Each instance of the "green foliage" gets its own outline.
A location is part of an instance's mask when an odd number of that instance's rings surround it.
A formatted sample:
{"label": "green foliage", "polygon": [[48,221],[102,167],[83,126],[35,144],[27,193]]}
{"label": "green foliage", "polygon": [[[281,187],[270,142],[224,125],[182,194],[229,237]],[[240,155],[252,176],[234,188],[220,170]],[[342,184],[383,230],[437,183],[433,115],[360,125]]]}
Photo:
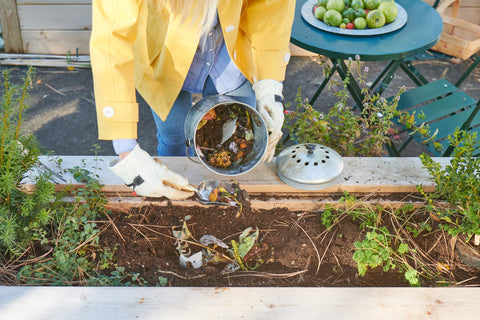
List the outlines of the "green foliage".
{"label": "green foliage", "polygon": [[[85,186],[72,191],[67,189],[63,192],[55,192],[55,186],[51,181],[52,173],[39,171],[30,183],[36,187],[27,189],[24,184],[29,174],[42,166],[39,160],[40,148],[33,135],[23,135],[21,129],[23,114],[28,107],[26,103],[34,72],[29,67],[21,85],[12,84],[10,75],[7,70],[2,73],[3,79],[2,97],[0,103],[0,257],[5,261],[23,259],[22,267],[16,275],[20,283],[54,285],[88,284],[95,285],[129,285],[133,283],[140,285],[145,283],[135,274],[129,274],[122,268],[115,265],[113,252],[100,246],[98,236],[101,230],[96,221],[109,212],[104,208],[107,201],[101,191],[101,184],[82,167],[71,169],[74,176],[85,179]],[[74,201],[65,201],[66,196],[73,197]]]}
{"label": "green foliage", "polygon": [[423,112],[417,114],[415,111],[411,113],[407,112],[397,112],[398,122],[404,126],[405,128],[409,130],[409,134],[413,136],[414,135],[422,139],[421,142],[423,144],[431,144],[439,152],[443,150],[442,145],[438,142],[434,141],[438,133],[438,129],[433,133],[431,132],[430,125],[422,121],[427,117]]}
{"label": "green foliage", "polygon": [[[395,215],[398,221],[401,221],[401,227],[405,228],[405,229],[413,238],[417,238],[422,234],[426,234],[432,232],[433,228],[431,219],[429,215],[425,219],[425,221],[419,222],[413,220],[412,218],[416,215],[417,211],[413,205],[408,205],[403,205],[403,206],[396,210]],[[418,213],[418,218],[420,215]]]}
{"label": "green foliage", "polygon": [[[477,149],[478,151],[479,145],[476,133],[461,131],[457,129],[453,135],[449,137],[449,141],[453,144],[454,150],[450,164],[443,167],[429,156],[425,154],[420,156],[422,163],[429,173],[436,186],[435,192],[431,193],[426,193],[422,186],[418,186],[419,191],[423,194],[427,202],[427,210],[432,214],[438,217],[443,222],[442,226],[452,235],[456,235],[460,233],[465,234],[470,237],[474,234],[480,234],[480,158],[472,156]],[[448,202],[451,206],[439,206],[435,205],[435,200],[443,200]]]}
{"label": "green foliage", "polygon": [[342,214],[347,214],[351,216],[355,222],[355,220],[360,221],[360,227],[362,230],[368,227],[375,227],[379,224],[383,210],[381,207],[373,206],[362,201],[354,196],[348,194],[348,192],[344,192],[344,196],[339,199],[338,203],[344,205],[345,209],[336,209],[327,204],[320,217],[321,222],[327,229],[331,227],[339,221]]}
{"label": "green foliage", "polygon": [[353,256],[354,261],[357,262],[359,275],[364,276],[368,268],[375,268],[383,265],[383,270],[388,271],[395,268],[395,264],[392,264],[390,245],[390,237],[387,237],[388,231],[384,228],[382,233],[378,233],[374,231],[367,232],[364,240],[355,242],[354,245],[356,250]]}
{"label": "green foliage", "polygon": [[22,136],[21,128],[23,113],[29,107],[25,104],[28,97],[28,90],[32,83],[33,69],[29,68],[23,80],[22,85],[15,85],[11,83],[11,77],[8,71],[2,72],[3,84],[3,93],[0,106],[0,246],[0,253],[18,256],[24,253],[31,243],[36,240],[42,240],[47,233],[46,228],[51,222],[54,216],[50,208],[52,203],[55,199],[54,185],[50,182],[48,174],[40,174],[35,181],[36,186],[35,190],[26,190],[21,183],[28,171],[37,165],[40,152],[37,142],[33,136]]}
{"label": "green foliage", "polygon": [[[381,227],[372,231],[366,233],[364,240],[354,242],[355,250],[353,255],[353,259],[357,264],[358,272],[360,276],[364,276],[369,268],[383,267],[383,271],[386,272],[397,268],[404,273],[405,279],[409,282],[411,286],[419,286],[419,280],[418,272],[409,266],[406,262],[406,256],[410,251],[408,244],[400,241],[392,235],[389,232],[385,227]],[[393,245],[399,243],[395,246]]]}
{"label": "green foliage", "polygon": [[[110,212],[105,207],[107,201],[101,191],[102,185],[95,179],[90,177],[84,187],[78,189],[73,192],[74,201],[64,202],[58,200],[54,208],[56,220],[51,224],[52,232],[50,237],[44,237],[41,243],[45,248],[50,246],[51,250],[46,257],[33,264],[29,264],[21,269],[17,276],[19,280],[28,284],[61,285],[79,284],[84,285],[144,285],[144,281],[137,276],[139,275],[126,273],[124,268],[117,266],[114,262],[114,253],[107,248],[103,248],[99,243],[99,237],[100,229],[96,221]],[[77,168],[83,172],[84,168]],[[112,270],[108,276],[108,270]]]}
{"label": "green foliage", "polygon": [[334,224],[338,222],[338,215],[335,213],[338,212],[329,205],[326,205],[326,208],[322,211],[320,211],[320,215],[321,223],[327,229],[331,228]]}
{"label": "green foliage", "polygon": [[[339,101],[325,114],[314,109],[306,100],[302,100],[300,88],[295,101],[296,107],[292,110],[287,111],[284,127],[288,130],[290,139],[297,143],[316,143],[328,146],[337,151],[343,156],[380,156],[385,154],[384,145],[391,142],[390,137],[394,131],[392,119],[399,114],[396,109],[402,89],[397,93],[393,99],[387,100],[377,94],[372,92],[366,87],[364,78],[360,70],[360,61],[356,61],[358,79],[357,82],[363,87],[362,92],[364,96],[363,109],[360,113],[347,105],[347,100],[349,96],[348,85],[352,76],[351,72],[347,72],[347,77],[343,82],[343,89],[335,93]],[[351,66],[350,62],[349,71]]]}
{"label": "green foliage", "polygon": [[[343,197],[339,200],[339,204],[343,204],[344,208],[340,209],[327,208],[321,218],[323,225],[329,228],[342,219],[346,215],[350,216],[354,221],[358,221],[360,230],[368,230],[365,235],[364,239],[354,243],[354,248],[353,259],[357,264],[358,271],[359,275],[364,276],[369,268],[383,267],[384,272],[395,269],[404,274],[405,279],[409,282],[411,286],[420,286],[420,276],[429,277],[433,277],[432,273],[416,256],[416,251],[410,248],[409,244],[411,240],[400,235],[397,228],[414,228],[415,222],[411,221],[416,212],[412,206],[403,206],[396,210],[389,211],[377,205],[373,205],[365,202],[345,192]],[[395,227],[389,227],[396,232],[393,235],[387,228],[384,220],[390,220]],[[410,265],[410,261],[414,261],[415,268]],[[419,229],[417,235],[421,233],[424,229]],[[428,225],[427,221],[421,225]]]}

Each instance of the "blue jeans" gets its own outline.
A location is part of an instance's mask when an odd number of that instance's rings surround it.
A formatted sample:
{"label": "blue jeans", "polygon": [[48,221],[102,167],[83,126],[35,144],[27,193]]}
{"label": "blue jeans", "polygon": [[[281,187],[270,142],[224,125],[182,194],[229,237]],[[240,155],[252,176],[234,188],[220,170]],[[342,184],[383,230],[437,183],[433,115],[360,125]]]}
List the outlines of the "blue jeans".
{"label": "blue jeans", "polygon": [[[156,126],[158,143],[157,152],[158,156],[186,156],[186,150],[184,126],[185,119],[192,105],[192,93],[182,90],[178,96],[166,120],[162,121],[158,115],[152,110],[153,116]],[[239,101],[256,108],[256,101],[255,94],[252,88],[252,84],[247,80],[238,88],[225,94],[234,98]],[[205,97],[218,94],[213,83],[208,76],[201,96]],[[193,151],[189,150],[191,154],[193,156]]]}

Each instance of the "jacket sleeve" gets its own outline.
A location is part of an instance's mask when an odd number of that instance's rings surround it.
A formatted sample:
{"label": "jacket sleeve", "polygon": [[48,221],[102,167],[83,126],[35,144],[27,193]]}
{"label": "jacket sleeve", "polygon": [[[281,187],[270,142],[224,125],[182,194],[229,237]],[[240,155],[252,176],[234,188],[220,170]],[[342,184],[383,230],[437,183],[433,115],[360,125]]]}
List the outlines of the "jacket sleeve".
{"label": "jacket sleeve", "polygon": [[280,81],[284,80],[286,68],[290,58],[289,45],[292,25],[295,12],[295,0],[250,0],[242,18],[245,33],[252,43],[253,57],[258,78],[257,80],[270,79],[274,79]]}
{"label": "jacket sleeve", "polygon": [[130,139],[137,138],[138,106],[136,99],[134,76],[134,67],[133,46],[136,38],[138,17],[141,0],[92,0],[92,30],[90,42],[90,50],[96,107],[99,139],[111,140],[116,139]]}

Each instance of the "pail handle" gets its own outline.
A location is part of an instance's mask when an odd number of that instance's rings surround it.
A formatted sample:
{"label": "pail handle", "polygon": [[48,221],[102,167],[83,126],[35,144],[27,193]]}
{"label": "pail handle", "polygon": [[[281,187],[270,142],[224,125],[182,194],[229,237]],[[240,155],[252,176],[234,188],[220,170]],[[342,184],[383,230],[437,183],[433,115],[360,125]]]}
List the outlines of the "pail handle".
{"label": "pail handle", "polygon": [[197,163],[201,163],[202,162],[197,159],[192,158],[189,154],[189,150],[192,144],[192,142],[187,139],[185,142],[186,142],[186,154],[187,158],[193,162]]}
{"label": "pail handle", "polygon": [[197,163],[201,163],[202,162],[197,159],[193,158],[189,155],[188,149],[189,149],[187,146],[186,150],[186,154],[187,158],[193,162]]}

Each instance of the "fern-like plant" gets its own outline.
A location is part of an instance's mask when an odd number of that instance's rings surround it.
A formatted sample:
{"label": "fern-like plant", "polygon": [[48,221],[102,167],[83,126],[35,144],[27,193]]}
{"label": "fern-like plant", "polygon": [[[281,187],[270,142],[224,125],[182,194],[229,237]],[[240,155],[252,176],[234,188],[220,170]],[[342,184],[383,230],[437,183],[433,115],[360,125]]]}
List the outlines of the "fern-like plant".
{"label": "fern-like plant", "polygon": [[13,84],[9,71],[3,71],[2,75],[3,85],[3,92],[0,103],[0,253],[18,255],[23,253],[32,242],[44,236],[46,232],[43,228],[47,226],[53,219],[53,215],[49,209],[49,205],[55,197],[54,186],[49,180],[47,175],[39,174],[35,180],[36,187],[33,191],[24,189],[22,182],[27,172],[38,165],[38,158],[40,151],[38,143],[33,135],[23,135],[21,129],[24,112],[28,107],[26,103],[29,97],[28,92],[31,86],[34,73],[33,68],[28,68],[20,85]]}

